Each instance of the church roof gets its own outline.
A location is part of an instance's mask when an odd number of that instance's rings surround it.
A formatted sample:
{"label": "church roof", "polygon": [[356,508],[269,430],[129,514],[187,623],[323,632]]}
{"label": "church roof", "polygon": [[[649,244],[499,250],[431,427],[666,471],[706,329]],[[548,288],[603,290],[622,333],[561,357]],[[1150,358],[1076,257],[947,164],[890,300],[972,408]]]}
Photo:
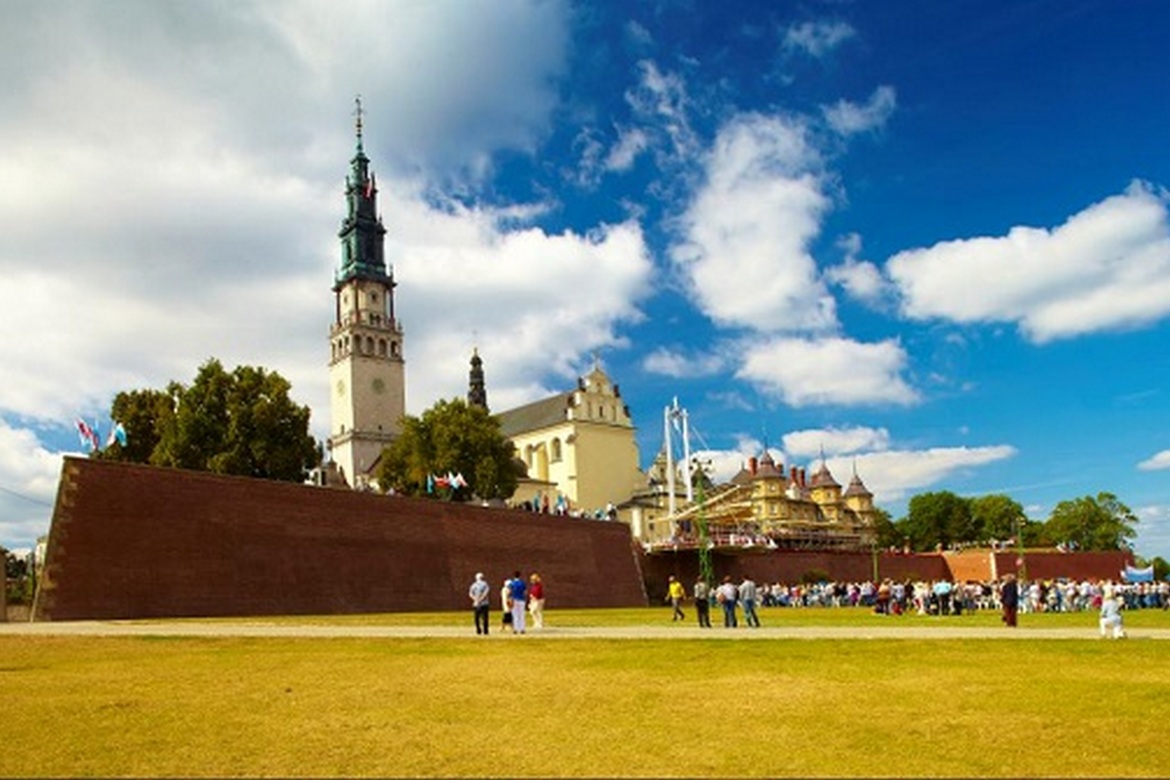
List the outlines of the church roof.
{"label": "church roof", "polygon": [[567,412],[573,396],[573,392],[565,392],[519,407],[501,412],[497,416],[502,434],[506,437],[512,437],[524,433],[561,424],[567,420]]}
{"label": "church roof", "polygon": [[845,496],[871,496],[873,495],[865,486],[859,476],[855,473],[843,494]]}
{"label": "church roof", "polygon": [[821,466],[818,470],[812,477],[810,483],[810,487],[840,487],[829,471],[823,460]]}

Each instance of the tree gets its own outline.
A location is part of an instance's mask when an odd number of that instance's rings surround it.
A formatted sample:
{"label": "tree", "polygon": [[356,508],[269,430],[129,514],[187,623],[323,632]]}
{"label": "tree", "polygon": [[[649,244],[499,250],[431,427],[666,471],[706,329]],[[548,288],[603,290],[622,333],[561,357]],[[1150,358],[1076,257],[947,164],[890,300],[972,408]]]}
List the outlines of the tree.
{"label": "tree", "polygon": [[1025,515],[1023,507],[1016,501],[1003,494],[992,494],[971,499],[970,504],[973,523],[977,533],[978,541],[996,540],[1003,541],[1015,537],[1020,530],[1020,525]]}
{"label": "tree", "polygon": [[892,520],[890,515],[886,510],[875,507],[874,514],[874,529],[876,533],[876,545],[882,549],[893,547],[901,548],[904,540],[904,536]]}
{"label": "tree", "polygon": [[468,486],[448,490],[450,498],[465,499],[473,495],[484,499],[509,498],[515,491],[520,473],[513,444],[500,433],[499,422],[479,406],[470,406],[461,399],[441,400],[419,417],[405,416],[401,434],[383,452],[377,474],[380,485],[410,495],[428,495],[428,476],[462,475]]}
{"label": "tree", "polygon": [[970,501],[948,491],[941,491],[916,495],[909,501],[907,517],[895,524],[903,535],[909,539],[914,549],[919,551],[932,549],[940,545],[946,547],[957,542],[976,541],[978,535],[974,526]]}
{"label": "tree", "polygon": [[1086,496],[1057,504],[1046,523],[1044,529],[1046,537],[1053,542],[1070,544],[1081,550],[1115,550],[1125,548],[1136,534],[1134,527],[1138,520],[1131,510],[1114,495],[1107,492],[1100,492],[1096,497]]}
{"label": "tree", "polygon": [[297,405],[289,398],[290,384],[276,372],[244,365],[228,373],[217,359],[208,359],[189,388],[172,381],[165,391],[143,390],[117,395],[110,415],[127,429],[127,446],[109,446],[102,457],[219,473],[300,482],[318,460],[316,444],[308,431],[310,412],[308,407]]}
{"label": "tree", "polygon": [[135,390],[116,394],[112,406],[110,418],[121,424],[126,432],[126,445],[116,442],[96,452],[95,457],[108,460],[142,463],[148,463],[173,415],[174,399],[170,391],[150,390]]}

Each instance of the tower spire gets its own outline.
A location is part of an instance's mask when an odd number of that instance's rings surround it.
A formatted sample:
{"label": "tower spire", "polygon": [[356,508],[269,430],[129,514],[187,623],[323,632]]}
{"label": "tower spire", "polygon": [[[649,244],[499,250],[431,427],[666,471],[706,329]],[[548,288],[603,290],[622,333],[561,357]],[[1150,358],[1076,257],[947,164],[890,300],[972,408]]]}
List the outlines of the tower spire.
{"label": "tower spire", "polygon": [[356,145],[357,152],[363,152],[363,116],[364,112],[362,107],[361,96],[359,94],[355,96],[355,108],[354,113],[355,117]]}

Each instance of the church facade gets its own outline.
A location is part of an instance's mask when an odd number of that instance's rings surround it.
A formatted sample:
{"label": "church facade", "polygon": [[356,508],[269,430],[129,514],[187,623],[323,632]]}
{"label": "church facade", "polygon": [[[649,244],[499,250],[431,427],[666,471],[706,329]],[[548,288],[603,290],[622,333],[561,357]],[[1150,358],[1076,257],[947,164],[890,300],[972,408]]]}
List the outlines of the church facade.
{"label": "church facade", "polygon": [[330,354],[331,433],[328,440],[329,456],[345,483],[354,488],[366,488],[384,447],[400,432],[405,408],[405,381],[404,332],[394,313],[394,276],[384,257],[384,238],[386,230],[377,211],[377,186],[362,142],[362,115],[360,101],[357,108],[356,149],[346,181],[345,193],[347,212],[339,233],[341,258],[332,289],[335,297],[334,318],[329,330]]}
{"label": "church facade", "polygon": [[[535,492],[541,492],[541,503],[546,496],[552,509],[560,498],[567,503],[566,510],[592,514],[625,501],[646,478],[639,470],[639,455],[635,437],[635,428],[619,388],[597,363],[591,371],[579,379],[577,388],[498,414],[502,433],[513,442]],[[536,497],[518,494],[513,502]]]}

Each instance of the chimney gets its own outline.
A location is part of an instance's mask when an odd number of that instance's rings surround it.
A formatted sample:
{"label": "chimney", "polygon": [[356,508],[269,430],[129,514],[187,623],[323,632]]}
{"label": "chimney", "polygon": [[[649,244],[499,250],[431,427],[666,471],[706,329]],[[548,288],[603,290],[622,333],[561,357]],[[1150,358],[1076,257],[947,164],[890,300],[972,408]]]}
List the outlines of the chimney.
{"label": "chimney", "polygon": [[806,481],[806,469],[802,467],[799,470],[799,484],[802,489],[807,486]]}
{"label": "chimney", "polygon": [[798,485],[798,471],[796,466],[790,466],[789,475],[790,482],[795,485]]}
{"label": "chimney", "polygon": [[751,475],[754,476],[757,474],[758,466],[758,462],[757,457],[753,456],[748,458],[748,469]]}

